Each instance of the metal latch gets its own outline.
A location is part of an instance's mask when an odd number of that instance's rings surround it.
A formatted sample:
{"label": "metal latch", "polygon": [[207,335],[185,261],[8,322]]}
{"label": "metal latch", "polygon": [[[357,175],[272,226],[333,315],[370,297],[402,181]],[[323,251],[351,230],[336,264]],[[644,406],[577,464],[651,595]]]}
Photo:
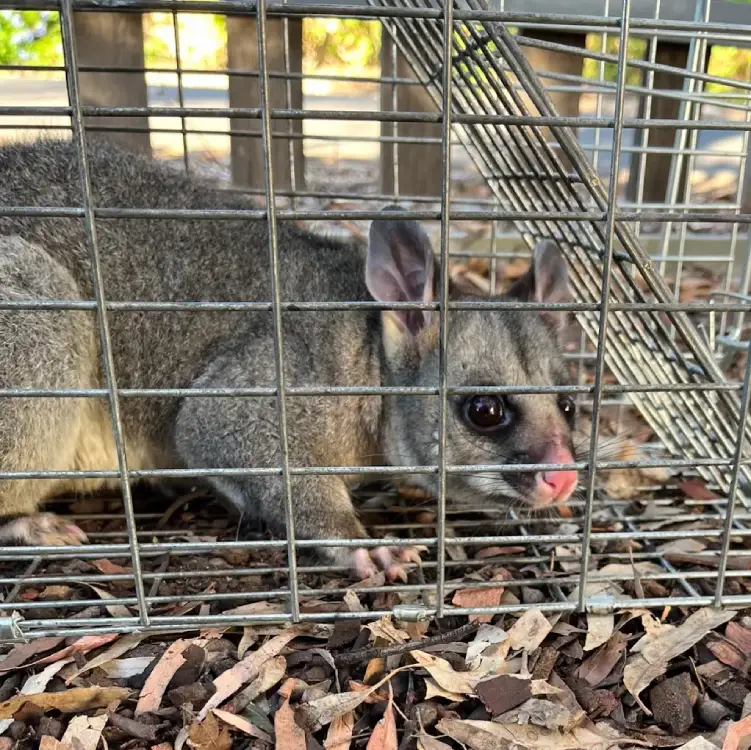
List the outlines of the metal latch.
{"label": "metal latch", "polygon": [[426,621],[432,618],[431,612],[423,606],[411,604],[399,604],[394,606],[393,611],[394,618],[405,622],[421,622]]}
{"label": "metal latch", "polygon": [[14,611],[10,616],[0,617],[0,642],[8,643],[11,642],[27,642],[28,639],[21,628],[20,624],[24,619],[19,613]]}

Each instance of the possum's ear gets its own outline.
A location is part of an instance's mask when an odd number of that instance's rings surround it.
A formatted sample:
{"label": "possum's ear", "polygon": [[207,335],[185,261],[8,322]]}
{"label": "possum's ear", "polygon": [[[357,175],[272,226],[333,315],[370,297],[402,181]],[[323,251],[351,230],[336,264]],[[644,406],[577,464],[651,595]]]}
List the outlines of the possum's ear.
{"label": "possum's ear", "polygon": [[[570,302],[572,298],[570,290],[567,264],[557,245],[548,239],[535,245],[532,262],[527,272],[515,282],[509,290],[507,296],[526,301],[557,303]],[[541,311],[544,320],[559,334],[565,326],[568,313],[559,311]]]}
{"label": "possum's ear", "polygon": [[[435,287],[435,260],[431,244],[423,228],[414,221],[379,219],[373,221],[370,228],[366,267],[366,284],[374,299],[381,302],[434,302],[436,298]],[[431,324],[432,311],[414,310],[396,310],[384,312],[383,316],[390,329],[395,324],[400,334],[415,336]]]}

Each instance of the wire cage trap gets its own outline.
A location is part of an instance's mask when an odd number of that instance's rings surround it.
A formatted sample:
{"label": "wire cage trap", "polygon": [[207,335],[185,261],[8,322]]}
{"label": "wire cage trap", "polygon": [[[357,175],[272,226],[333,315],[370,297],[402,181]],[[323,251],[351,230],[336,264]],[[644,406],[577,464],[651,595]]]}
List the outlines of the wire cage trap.
{"label": "wire cage trap", "polygon": [[[495,509],[492,535],[481,512],[460,515],[440,496],[436,507],[409,507],[404,496],[387,495],[393,515],[376,514],[367,525],[375,541],[395,536],[428,546],[431,552],[405,585],[370,581],[368,618],[391,613],[405,621],[452,615],[510,613],[536,606],[550,612],[689,605],[746,606],[751,600],[743,582],[749,466],[744,444],[749,372],[728,371],[724,339],[749,310],[746,273],[735,298],[729,265],[719,294],[700,303],[680,301],[665,279],[665,262],[658,269],[637,232],[648,222],[661,227],[664,248],[692,222],[706,220],[709,210],[689,197],[677,202],[684,161],[690,173],[698,152],[697,130],[742,131],[738,190],[744,181],[751,84],[705,73],[703,64],[710,38],[741,39],[751,33],[748,25],[731,30],[709,23],[712,2],[698,3],[694,22],[632,18],[632,3],[624,2],[620,17],[537,16],[491,10],[476,0],[445,5],[431,0],[373,0],[351,12],[379,20],[435,104],[438,112],[381,114],[381,120],[441,124],[442,180],[439,209],[430,205],[404,214],[425,220],[441,219],[441,264],[447,274],[452,256],[450,227],[463,221],[511,222],[530,249],[542,238],[556,241],[568,261],[576,301],[570,308],[593,349],[586,368],[593,380],[556,390],[591,398],[592,454],[577,467],[622,472],[666,468],[676,475],[701,478],[706,495],[686,498],[673,477],[622,500],[606,496],[592,470],[573,517],[543,518]],[[134,509],[125,480],[125,529],[117,498],[80,498],[75,506],[97,545],[83,548],[5,548],[0,553],[5,570],[4,636],[11,638],[108,632],[151,631],[293,620],[324,621],[363,617],[341,604],[352,583],[343,569],[290,562],[289,555],[332,543],[328,540],[236,539],[234,527],[217,520],[215,506],[185,495],[155,511],[151,495]],[[631,211],[619,207],[618,190],[624,133],[676,128],[676,122],[626,115],[627,95],[662,96],[648,81],[666,70],[682,77],[681,116],[670,179],[674,204],[666,209],[636,203]],[[602,88],[614,98],[613,116],[561,117],[523,51],[526,45],[583,55],[618,67],[616,82]],[[609,460],[598,454],[598,431],[607,398],[628,399],[654,433],[658,454]],[[72,119],[73,138],[83,148],[85,128],[101,117],[161,116],[167,109],[83,105],[76,88],[72,16],[91,4],[66,0],[58,6],[62,23],[69,106],[44,110]],[[268,102],[275,79],[265,56],[266,18],[332,14],[332,9],[259,4],[259,70],[262,105],[239,114],[260,121],[268,166],[276,120],[314,118],[307,109],[274,109]],[[510,33],[509,26],[523,23],[602,29],[619,34],[621,54],[593,53]],[[264,204],[255,217],[277,221],[368,220],[375,202],[400,201],[400,195],[359,196],[365,209],[299,210],[304,194],[290,190],[290,208],[278,208],[274,187],[267,178]],[[451,139],[469,154],[491,195],[483,210],[461,211],[451,195]],[[687,70],[648,60],[628,60],[625,53],[631,34],[654,40],[661,34],[690,36]],[[613,131],[609,178],[604,182],[572,128],[585,126]],[[733,228],[729,244],[739,244],[749,218],[738,202],[710,213],[713,221]],[[484,605],[459,592],[483,591],[502,566],[505,598]],[[744,114],[744,121],[690,118],[717,101]],[[185,106],[182,82],[177,112],[187,144],[186,118],[220,115]],[[726,101],[704,91],[708,85],[731,85],[741,93]],[[162,9],[161,3],[119,1],[118,9]],[[113,315],[104,284],[91,306]],[[454,467],[423,467],[438,473],[488,470],[488,466]],[[647,80],[642,87],[626,82],[629,68],[641,69]],[[256,7],[227,3],[227,12],[254,15]],[[106,392],[112,403],[138,394],[117,393],[110,380]],[[190,11],[215,12],[225,7],[193,2]],[[701,549],[669,546],[684,539],[700,539]],[[30,115],[29,107],[3,107],[8,116]],[[645,142],[632,150],[632,163],[650,150]],[[451,383],[438,384],[433,392],[445,401]],[[1,209],[8,217],[24,208],[10,205]],[[532,311],[540,306],[514,303],[515,308]],[[95,225],[95,207],[82,206]],[[115,477],[128,469],[124,454]],[[641,565],[636,589],[632,565]],[[447,305],[438,305],[444,328]],[[287,398],[306,398],[290,389]],[[190,469],[171,473],[190,478]],[[679,253],[679,267],[690,262]],[[275,71],[286,82],[293,76]]]}

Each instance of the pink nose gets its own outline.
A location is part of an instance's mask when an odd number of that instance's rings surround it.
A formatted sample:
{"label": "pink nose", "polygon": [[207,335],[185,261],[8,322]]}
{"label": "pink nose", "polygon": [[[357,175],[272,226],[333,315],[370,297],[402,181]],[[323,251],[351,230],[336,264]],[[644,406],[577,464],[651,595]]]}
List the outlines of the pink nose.
{"label": "pink nose", "polygon": [[[536,493],[535,504],[539,506],[564,503],[572,494],[578,483],[578,473],[574,470],[562,470],[558,471],[551,471],[539,472],[536,477]],[[573,463],[573,458],[569,450],[559,445],[547,452],[542,462],[552,464],[568,464]]]}
{"label": "pink nose", "polygon": [[571,470],[565,470],[561,471],[550,471],[537,474],[537,498],[538,504],[544,505],[565,502],[572,494],[578,482],[578,472]]}

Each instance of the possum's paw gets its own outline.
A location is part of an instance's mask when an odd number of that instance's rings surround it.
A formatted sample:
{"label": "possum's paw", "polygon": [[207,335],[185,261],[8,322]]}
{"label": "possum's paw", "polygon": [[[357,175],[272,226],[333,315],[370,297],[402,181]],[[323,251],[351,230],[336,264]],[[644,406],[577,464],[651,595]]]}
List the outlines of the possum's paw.
{"label": "possum's paw", "polygon": [[0,540],[26,546],[69,546],[80,545],[88,541],[85,533],[76,525],[52,513],[45,513],[36,515],[18,518],[4,526],[0,531]]}
{"label": "possum's paw", "polygon": [[392,582],[399,580],[406,583],[408,579],[407,572],[401,563],[410,563],[421,565],[420,552],[428,550],[425,546],[415,547],[380,546],[375,548],[357,548],[352,555],[352,565],[355,573],[361,579],[365,579],[377,573],[379,569],[384,571],[388,580]]}

